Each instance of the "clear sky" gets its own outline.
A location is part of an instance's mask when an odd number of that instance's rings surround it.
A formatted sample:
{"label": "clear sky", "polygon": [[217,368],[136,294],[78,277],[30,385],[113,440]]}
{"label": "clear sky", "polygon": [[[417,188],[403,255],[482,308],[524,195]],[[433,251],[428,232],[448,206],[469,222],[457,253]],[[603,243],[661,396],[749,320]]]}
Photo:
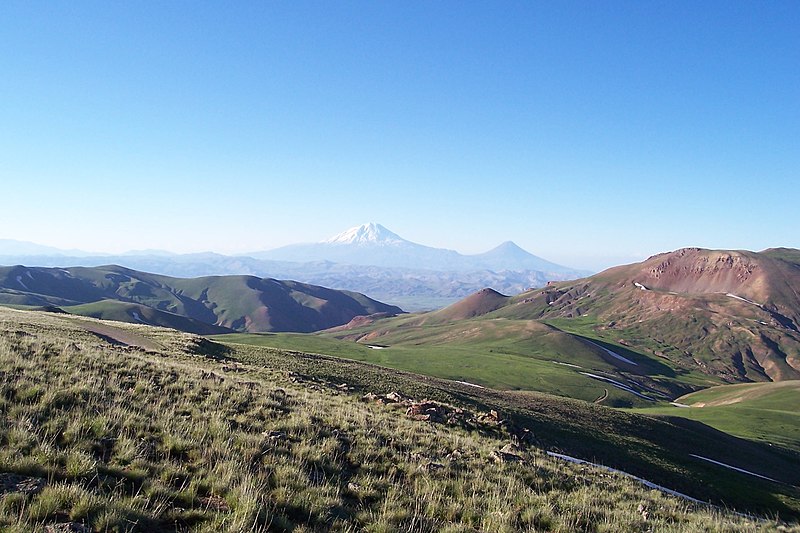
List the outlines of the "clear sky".
{"label": "clear sky", "polygon": [[758,249],[776,246],[800,247],[800,5],[799,1],[461,2],[395,2],[27,1],[0,1],[0,237],[109,253],[144,248],[190,251],[246,252],[323,239],[354,225],[374,220],[412,241],[473,254],[511,239],[534,254],[575,267],[595,268],[685,246]]}

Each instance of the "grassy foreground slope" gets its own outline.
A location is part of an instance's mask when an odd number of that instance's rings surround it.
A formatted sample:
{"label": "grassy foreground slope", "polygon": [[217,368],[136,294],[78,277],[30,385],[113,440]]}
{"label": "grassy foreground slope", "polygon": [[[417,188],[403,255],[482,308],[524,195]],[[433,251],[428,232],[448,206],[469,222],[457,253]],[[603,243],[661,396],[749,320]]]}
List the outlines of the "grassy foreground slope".
{"label": "grassy foreground slope", "polygon": [[[535,404],[543,402],[552,417],[561,418],[571,411],[578,422],[587,423],[585,408],[596,422],[622,429],[621,422],[668,427],[643,417],[619,416],[610,410],[568,401],[556,414],[557,402],[543,396],[516,398],[498,393],[476,396],[474,388],[451,389],[444,382],[326,358],[246,347],[227,348],[191,335],[142,326],[111,324],[59,315],[0,309],[0,443],[0,527],[5,531],[39,531],[45,526],[101,531],[260,531],[275,530],[468,531],[537,530],[558,531],[627,531],[752,530],[777,527],[778,523],[755,521],[649,490],[635,481],[591,467],[574,465],[546,456],[538,445],[512,449],[513,460],[503,460],[501,449],[509,444],[509,425],[487,422],[482,410],[507,405],[508,416],[528,404],[531,420],[537,417]],[[397,406],[359,401],[368,384],[378,393],[394,388],[408,395],[424,394],[460,403],[477,415],[473,422],[436,424],[409,418]],[[800,497],[786,486],[757,482],[750,486],[752,506],[788,517],[800,515]],[[741,475],[716,470],[712,465],[697,464],[697,476],[713,478],[711,493],[742,482]],[[569,451],[569,428],[548,436],[557,426],[543,420],[533,427],[539,441],[563,440],[562,451]],[[345,375],[358,378],[347,387],[335,386]],[[786,468],[775,456],[773,469]],[[687,429],[690,439],[698,438],[695,428]],[[750,448],[760,461],[770,458]]]}
{"label": "grassy foreground slope", "polygon": [[[700,425],[622,414],[607,408],[536,394],[518,394],[479,389],[335,358],[242,346],[225,346],[175,331],[0,308],[0,492],[0,527],[5,531],[31,531],[64,523],[94,531],[256,531],[279,530],[310,531],[515,531],[644,531],[749,530],[777,528],[776,522],[759,522],[653,491],[632,480],[588,466],[570,464],[544,455],[550,449],[610,464],[698,497],[741,509],[794,519],[800,516],[800,493],[789,485],[756,479],[685,456],[688,448],[710,450],[714,443],[726,448],[726,460],[797,486],[797,457],[726,436]],[[451,417],[436,423],[406,417],[406,405],[360,400],[364,392],[385,393],[398,390],[405,397],[437,399],[436,408]],[[524,428],[532,430],[533,437],[510,442]]]}
{"label": "grassy foreground slope", "polygon": [[699,421],[731,434],[746,438],[786,447],[800,452],[800,381],[786,381],[773,383],[734,384],[714,387],[681,397],[676,402],[690,407],[665,406],[637,409],[639,413],[679,416]]}

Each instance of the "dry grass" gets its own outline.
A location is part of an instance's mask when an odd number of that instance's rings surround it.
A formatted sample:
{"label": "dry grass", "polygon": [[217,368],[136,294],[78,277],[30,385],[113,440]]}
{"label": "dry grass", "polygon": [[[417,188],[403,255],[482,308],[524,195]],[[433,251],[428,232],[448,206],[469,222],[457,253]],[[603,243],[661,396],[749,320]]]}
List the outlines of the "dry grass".
{"label": "dry grass", "polygon": [[275,531],[754,531],[779,527],[663,495],[628,479],[585,466],[577,466],[551,459],[533,447],[518,452],[525,461],[494,463],[490,455],[508,443],[489,431],[415,421],[393,406],[360,402],[358,397],[312,383],[294,383],[286,372],[237,364],[204,355],[190,336],[163,330],[136,329],[154,337],[167,348],[155,353],[111,344],[82,329],[68,318],[0,309],[0,473],[44,480],[42,486],[31,491],[5,487],[0,498],[0,527],[5,531],[40,531],[44,525],[73,522],[96,531]]}

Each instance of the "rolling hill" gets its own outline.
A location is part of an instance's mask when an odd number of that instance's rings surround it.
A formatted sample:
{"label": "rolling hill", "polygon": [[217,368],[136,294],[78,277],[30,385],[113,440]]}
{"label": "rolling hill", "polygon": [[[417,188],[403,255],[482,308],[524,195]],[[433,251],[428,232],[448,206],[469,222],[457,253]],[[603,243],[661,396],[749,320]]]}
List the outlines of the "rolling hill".
{"label": "rolling hill", "polygon": [[175,278],[141,272],[117,266],[53,268],[15,266],[0,268],[0,303],[22,306],[56,306],[68,312],[101,318],[165,326],[201,334],[241,331],[257,332],[270,331],[311,332],[346,323],[356,316],[378,313],[402,313],[400,308],[380,303],[358,293],[333,290],[303,283],[245,276],[213,276],[189,279]]}

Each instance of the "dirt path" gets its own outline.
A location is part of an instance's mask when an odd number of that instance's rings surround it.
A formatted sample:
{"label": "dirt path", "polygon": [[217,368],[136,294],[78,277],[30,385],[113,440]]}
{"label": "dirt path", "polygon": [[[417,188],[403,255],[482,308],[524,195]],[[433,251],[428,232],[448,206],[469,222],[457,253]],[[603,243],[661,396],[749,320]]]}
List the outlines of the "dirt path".
{"label": "dirt path", "polygon": [[82,320],[76,320],[75,322],[87,331],[96,335],[111,343],[138,347],[148,351],[158,351],[164,348],[161,344],[153,340],[128,330],[98,322],[90,322]]}
{"label": "dirt path", "polygon": [[601,403],[605,400],[606,400],[609,394],[608,391],[608,389],[604,389],[604,393],[596,399],[595,399],[593,403]]}

